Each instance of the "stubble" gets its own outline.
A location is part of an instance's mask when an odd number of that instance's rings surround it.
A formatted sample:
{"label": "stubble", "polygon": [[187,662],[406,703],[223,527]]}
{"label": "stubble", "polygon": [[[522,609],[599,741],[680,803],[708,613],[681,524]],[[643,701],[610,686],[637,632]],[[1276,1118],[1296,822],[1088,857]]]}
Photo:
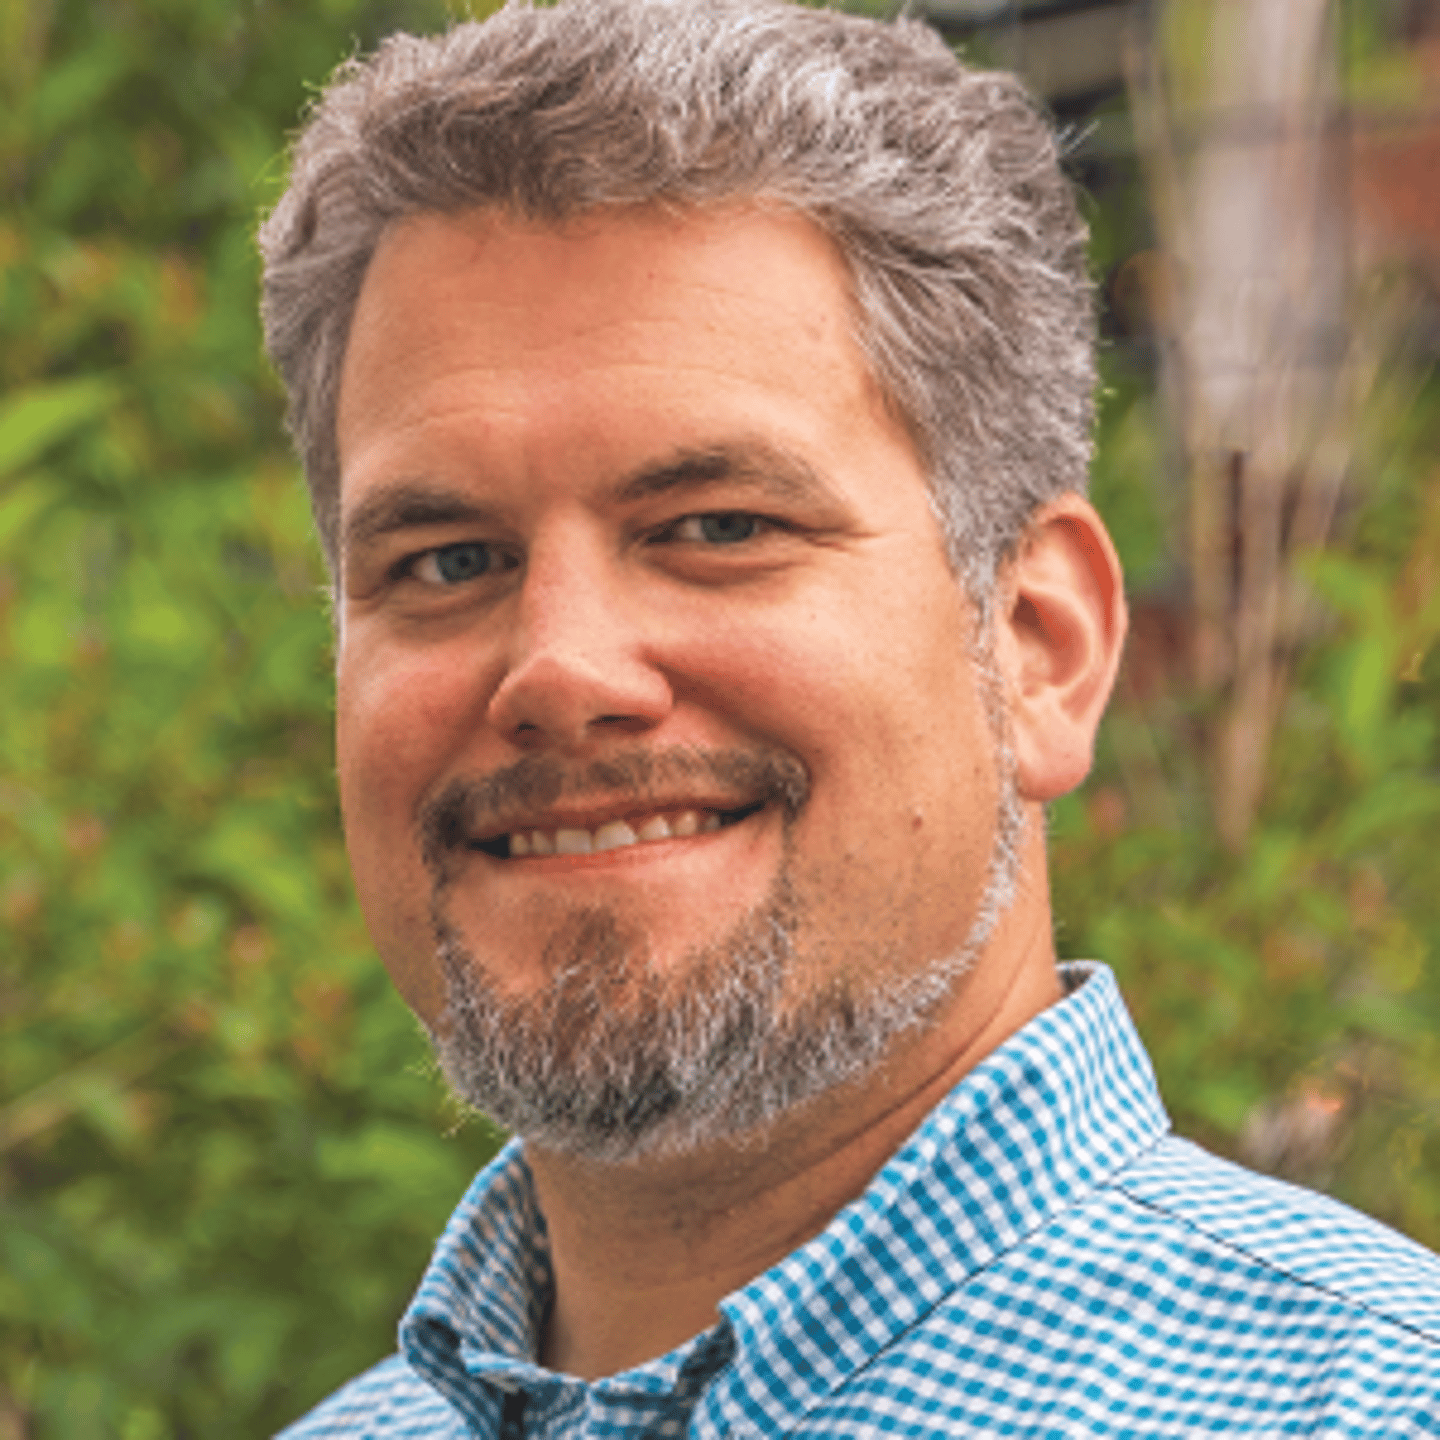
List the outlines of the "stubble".
{"label": "stubble", "polygon": [[[796,1105],[871,1071],[902,1036],[927,1026],[979,954],[1013,895],[1024,822],[1005,747],[1000,744],[1000,791],[985,884],[965,941],[956,951],[896,975],[891,967],[826,967],[815,963],[816,919],[824,900],[801,894],[794,877],[793,830],[809,798],[808,778],[798,760],[780,751],[637,752],[572,775],[551,762],[527,760],[472,785],[455,783],[421,816],[421,833],[433,880],[432,911],[437,953],[446,985],[446,1008],[429,1033],[439,1062],[455,1094],[534,1145],[609,1163],[686,1150],[753,1132]],[[559,917],[543,954],[544,985],[521,995],[503,993],[449,915],[450,854],[458,836],[486,807],[630,787],[638,796],[666,776],[700,771],[781,808],[784,836],[782,863],[766,897],[717,939],[662,969],[654,963],[646,935],[608,907],[577,907]]]}

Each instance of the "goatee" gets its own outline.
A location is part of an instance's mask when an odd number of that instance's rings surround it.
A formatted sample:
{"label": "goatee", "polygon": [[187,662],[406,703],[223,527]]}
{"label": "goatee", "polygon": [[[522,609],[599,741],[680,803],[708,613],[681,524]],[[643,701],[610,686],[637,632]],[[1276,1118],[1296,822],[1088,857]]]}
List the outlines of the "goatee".
{"label": "goatee", "polygon": [[[808,797],[808,778],[798,760],[779,751],[666,752],[626,755],[572,775],[548,761],[526,761],[471,785],[452,785],[421,816],[422,837],[434,879],[432,913],[448,1003],[430,1035],[438,1060],[456,1095],[538,1146],[610,1163],[679,1151],[756,1131],[793,1106],[871,1071],[900,1036],[927,1023],[971,964],[1012,896],[1023,818],[1006,765],[986,889],[961,949],[902,975],[856,976],[853,966],[808,981],[801,969],[821,969],[797,944],[807,934],[807,897],[796,892],[791,836]],[[510,803],[550,805],[561,796],[627,788],[638,797],[664,778],[701,772],[783,812],[783,862],[766,898],[717,940],[663,969],[654,965],[646,936],[606,907],[575,908],[559,918],[543,955],[544,988],[521,995],[503,994],[448,917],[449,850],[490,811]]]}

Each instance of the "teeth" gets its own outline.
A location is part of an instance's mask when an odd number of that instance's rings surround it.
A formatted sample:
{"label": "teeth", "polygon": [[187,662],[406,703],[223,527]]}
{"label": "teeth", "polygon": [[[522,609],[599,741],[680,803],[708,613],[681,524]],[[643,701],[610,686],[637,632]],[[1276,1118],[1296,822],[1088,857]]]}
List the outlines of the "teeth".
{"label": "teeth", "polygon": [[577,828],[562,828],[552,831],[535,829],[514,831],[508,836],[510,857],[561,855],[580,855],[603,852],[640,843],[712,833],[722,827],[718,813],[683,810],[669,814],[653,814],[635,826],[622,819],[607,822],[593,831]]}
{"label": "teeth", "polygon": [[603,825],[595,832],[594,843],[595,852],[605,851],[635,844],[637,840],[636,832],[623,820],[616,820]]}

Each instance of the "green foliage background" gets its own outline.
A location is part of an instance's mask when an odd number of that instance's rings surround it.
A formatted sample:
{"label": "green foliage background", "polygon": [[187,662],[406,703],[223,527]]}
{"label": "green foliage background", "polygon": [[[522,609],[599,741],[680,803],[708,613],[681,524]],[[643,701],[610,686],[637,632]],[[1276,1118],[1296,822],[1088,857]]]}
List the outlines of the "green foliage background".
{"label": "green foliage background", "polygon": [[[1337,1195],[1440,1249],[1440,888],[1434,884],[1440,833],[1437,721],[1440,716],[1440,387],[1398,364],[1375,401],[1357,480],[1363,489],[1340,544],[1303,567],[1321,603],[1325,628],[1299,660],[1274,741],[1261,816],[1242,854],[1227,853],[1211,830],[1207,805],[1209,708],[1182,687],[1141,686],[1130,666],[1102,729],[1094,774],[1083,790],[1052,807],[1052,868],[1061,954],[1101,956],[1115,967],[1153,1058],[1177,1129],[1220,1151]],[[1150,398],[1121,385],[1109,393],[1094,484],[1097,503],[1110,515],[1130,574],[1144,574],[1165,531],[1137,507],[1144,476],[1156,474]]]}
{"label": "green foliage background", "polygon": [[353,48],[399,26],[435,28],[447,18],[440,4],[337,0],[302,6],[210,0],[9,0],[0,11],[0,394],[0,755],[0,1066],[0,1436],[252,1436],[271,1431],[393,1345],[393,1325],[443,1220],[496,1137],[445,1114],[416,1028],[374,959],[352,900],[333,795],[328,629],[305,501],[280,425],[281,399],[260,355],[253,231],[261,203],[277,194],[282,146],[308,90]]}
{"label": "green foliage background", "polygon": [[[439,0],[0,0],[0,1052],[0,1438],[268,1434],[391,1346],[394,1324],[446,1214],[498,1137],[448,1110],[417,1031],[374,959],[351,897],[333,793],[328,625],[303,494],[280,428],[281,398],[260,357],[252,228],[279,185],[283,141],[310,87],[347,54],[395,27],[433,28],[447,19]],[[1313,566],[1333,622],[1297,674],[1262,824],[1245,856],[1227,856],[1209,837],[1204,784],[1205,709],[1181,690],[1123,693],[1102,742],[1096,781],[1053,815],[1061,947],[1118,966],[1182,1129],[1234,1151],[1255,1114],[1315,1104],[1332,1122],[1328,1144],[1282,1163],[1440,1245],[1440,889],[1430,880],[1440,840],[1435,721],[1440,688],[1440,508],[1433,482],[1436,396],[1396,372],[1347,547]],[[1149,381],[1114,357],[1096,489],[1134,574],[1158,583],[1177,544],[1154,478],[1164,467]],[[1100,267],[1121,225],[1096,213]]]}

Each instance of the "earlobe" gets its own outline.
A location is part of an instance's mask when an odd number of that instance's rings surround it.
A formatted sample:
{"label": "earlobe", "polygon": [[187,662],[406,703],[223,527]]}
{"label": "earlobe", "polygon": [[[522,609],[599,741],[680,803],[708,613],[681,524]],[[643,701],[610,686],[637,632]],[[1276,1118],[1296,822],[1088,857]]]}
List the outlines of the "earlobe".
{"label": "earlobe", "polygon": [[1017,784],[1024,799],[1047,802],[1073,789],[1089,772],[1095,735],[1118,669],[1127,626],[1122,575],[1114,547],[1097,512],[1079,495],[1067,495],[1039,510],[1000,579],[1001,610],[996,619],[997,660],[1006,689]]}

